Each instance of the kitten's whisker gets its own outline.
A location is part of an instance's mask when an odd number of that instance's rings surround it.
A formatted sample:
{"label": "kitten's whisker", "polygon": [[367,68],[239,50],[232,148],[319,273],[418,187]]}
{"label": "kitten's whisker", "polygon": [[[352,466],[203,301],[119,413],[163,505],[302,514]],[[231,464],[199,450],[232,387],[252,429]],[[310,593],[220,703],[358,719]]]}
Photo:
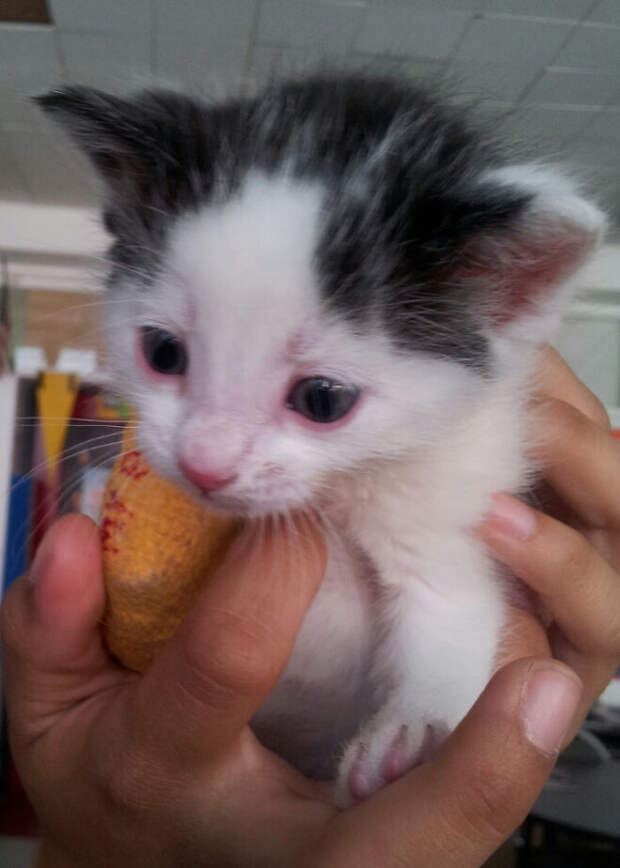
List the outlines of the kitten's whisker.
{"label": "kitten's whisker", "polygon": [[[99,417],[86,417],[80,416],[75,418],[75,422],[69,419],[67,423],[69,428],[77,424],[81,425],[85,423],[91,423],[99,426],[126,425],[131,424],[130,420],[125,421],[121,420],[109,420]],[[66,421],[66,416],[52,416],[35,414],[37,415],[24,415],[16,416],[15,419],[20,420],[31,420],[40,422],[49,420],[56,421]]]}
{"label": "kitten's whisker", "polygon": [[[112,428],[123,429],[127,425],[122,422],[117,422],[99,421],[98,423],[90,422],[82,422],[68,423],[66,426],[69,431],[77,428],[88,428],[92,429],[103,428]],[[18,421],[14,424],[22,428],[27,427],[40,427],[43,421],[47,425],[51,424],[64,425],[66,421],[62,418],[38,417],[38,421]],[[4,421],[8,422],[12,420],[4,420],[0,419],[0,422]]]}
{"label": "kitten's whisker", "polygon": [[[114,446],[118,438],[118,434],[115,432],[95,437],[84,443],[77,444],[61,452],[57,464],[58,467],[71,458],[75,458],[82,453]],[[37,464],[28,472],[24,474],[20,474],[20,479],[10,487],[10,491],[16,489],[29,480],[36,477],[40,473],[49,465],[49,461],[46,459]],[[107,441],[103,444],[93,445],[104,439]]]}
{"label": "kitten's whisker", "polygon": [[[68,494],[82,481],[85,468],[80,468],[67,480],[63,480],[58,493],[58,501],[48,508],[41,519],[37,522],[34,528],[30,532],[18,554],[21,556],[21,552],[29,543],[38,530],[47,520],[54,509],[62,509],[63,502],[65,502]],[[116,452],[109,456],[105,456],[102,460],[88,465],[89,468],[98,468],[115,459]],[[24,529],[29,523],[31,518],[30,514],[21,523],[16,532],[16,537],[20,536]],[[92,451],[109,448],[112,444],[107,443],[92,447]],[[11,553],[16,554],[13,548]],[[75,455],[67,457],[77,457]],[[19,483],[12,487],[17,487]],[[24,479],[19,481],[23,483]]]}
{"label": "kitten's whisker", "polygon": [[[84,468],[80,468],[69,480],[64,481],[59,493],[58,501],[48,507],[29,532],[25,540],[17,550],[13,546],[10,550],[12,558],[20,559],[24,551],[28,548],[40,529],[48,522],[50,517],[54,511],[62,509],[63,503],[66,503],[68,498],[79,486],[82,482]],[[110,459],[106,457],[100,461],[90,464],[89,468],[96,469],[106,464]],[[21,523],[16,534],[18,538],[30,521],[30,515],[26,520]],[[103,446],[94,449],[104,448]],[[121,456],[127,453],[120,453]]]}
{"label": "kitten's whisker", "polygon": [[[128,304],[135,305],[135,300],[131,298],[113,299],[101,298],[95,301],[71,305],[49,313],[37,316],[37,323],[46,323],[57,318],[63,318],[69,313],[73,313],[79,310],[98,308],[102,307],[106,309],[109,305],[120,304]],[[104,295],[103,290],[100,295]]]}

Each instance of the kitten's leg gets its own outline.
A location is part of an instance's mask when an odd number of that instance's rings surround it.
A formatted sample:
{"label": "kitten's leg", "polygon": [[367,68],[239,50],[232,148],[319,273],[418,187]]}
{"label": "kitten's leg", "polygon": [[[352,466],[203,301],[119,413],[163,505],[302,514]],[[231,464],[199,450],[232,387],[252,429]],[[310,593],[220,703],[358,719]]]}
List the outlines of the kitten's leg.
{"label": "kitten's leg", "polygon": [[345,806],[366,797],[413,766],[425,760],[464,716],[483,689],[490,676],[505,612],[501,586],[493,574],[493,568],[475,545],[469,541],[450,547],[453,555],[458,548],[462,555],[439,564],[437,553],[424,561],[429,579],[425,580],[418,561],[417,579],[403,574],[399,580],[392,571],[387,588],[384,613],[385,635],[377,650],[373,672],[374,683],[391,685],[384,707],[362,727],[359,734],[347,747],[340,765],[336,793],[338,804]]}

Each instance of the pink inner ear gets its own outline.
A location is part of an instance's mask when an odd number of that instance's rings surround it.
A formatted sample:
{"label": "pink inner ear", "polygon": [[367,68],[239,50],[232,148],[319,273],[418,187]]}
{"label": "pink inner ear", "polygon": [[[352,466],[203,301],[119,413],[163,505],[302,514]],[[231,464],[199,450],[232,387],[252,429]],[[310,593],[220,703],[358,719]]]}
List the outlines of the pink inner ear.
{"label": "pink inner ear", "polygon": [[555,287],[559,287],[578,269],[594,246],[595,238],[575,225],[557,224],[551,227],[541,227],[537,233],[534,226],[527,234],[523,233],[509,237],[497,237],[478,242],[467,251],[464,264],[458,267],[455,274],[457,280],[480,282],[485,289],[485,296],[481,301],[488,308],[493,325],[499,326],[507,324],[540,302],[550,297]]}

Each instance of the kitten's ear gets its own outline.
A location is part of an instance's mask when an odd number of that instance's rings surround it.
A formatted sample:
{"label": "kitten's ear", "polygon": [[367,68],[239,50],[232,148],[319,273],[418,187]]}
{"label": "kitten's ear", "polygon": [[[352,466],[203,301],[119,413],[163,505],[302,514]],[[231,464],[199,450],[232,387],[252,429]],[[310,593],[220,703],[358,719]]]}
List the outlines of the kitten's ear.
{"label": "kitten's ear", "polygon": [[72,139],[91,160],[106,183],[114,190],[119,188],[137,173],[143,173],[152,161],[153,139],[153,124],[145,114],[138,101],[122,99],[88,87],[73,86],[55,90],[35,98],[35,102],[69,133]]}
{"label": "kitten's ear", "polygon": [[545,324],[566,306],[571,287],[570,278],[574,276],[601,242],[605,228],[605,217],[597,207],[583,198],[570,180],[555,171],[534,165],[521,165],[487,172],[482,180],[483,188],[492,187],[511,196],[520,192],[525,198],[517,216],[504,231],[476,238],[465,252],[462,275],[467,279],[481,280],[485,290],[485,306],[495,328],[518,326],[521,321],[527,320],[527,328],[532,329],[531,313],[542,319],[543,339]]}

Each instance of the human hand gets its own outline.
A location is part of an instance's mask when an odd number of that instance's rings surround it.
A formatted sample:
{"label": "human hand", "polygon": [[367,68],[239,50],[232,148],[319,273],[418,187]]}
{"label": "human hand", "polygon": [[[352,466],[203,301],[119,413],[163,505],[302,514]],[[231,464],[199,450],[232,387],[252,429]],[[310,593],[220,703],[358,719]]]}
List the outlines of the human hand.
{"label": "human hand", "polygon": [[541,495],[546,512],[530,508],[515,498],[500,493],[495,499],[495,509],[481,527],[480,534],[495,556],[505,564],[538,595],[549,615],[550,626],[544,634],[540,622],[532,613],[514,608],[511,617],[512,622],[501,651],[500,665],[521,655],[528,646],[531,654],[542,654],[549,645],[553,657],[571,667],[584,684],[579,710],[564,742],[571,741],[590,707],[613,676],[620,662],[620,505],[620,443],[612,437],[609,418],[601,402],[585,387],[555,350],[548,346],[542,349],[538,377],[538,389],[532,408],[534,427],[534,457],[541,463],[546,481]]}
{"label": "human hand", "polygon": [[[287,536],[274,527],[260,548],[247,541],[209,586],[197,608],[145,677],[122,671],[106,654],[99,629],[104,607],[98,535],[87,519],[75,517],[61,521],[44,541],[32,572],[35,580],[21,579],[8,593],[2,615],[12,743],[16,763],[48,838],[41,865],[50,866],[237,866],[365,866],[440,865],[444,868],[480,865],[512,831],[529,809],[552,767],[565,731],[575,724],[580,685],[569,670],[542,657],[522,659],[525,654],[545,655],[544,634],[534,619],[512,618],[519,636],[507,657],[518,657],[495,676],[474,708],[433,760],[403,777],[364,803],[342,813],[333,808],[323,788],[308,781],[257,743],[246,724],[284,668],[301,620],[321,579],[324,564],[321,539],[309,526],[295,538],[295,563]],[[572,590],[561,585],[547,600],[551,610],[574,630],[590,600],[582,601],[577,615],[568,605]],[[599,635],[607,632],[613,600],[608,610],[593,606],[587,618],[599,621]],[[604,673],[584,663],[580,670],[590,694]],[[553,543],[556,526],[542,523],[535,538],[539,547]],[[521,544],[501,538],[492,546],[508,546],[514,560]],[[593,562],[593,585],[600,586],[601,563]],[[550,588],[558,581],[551,558],[548,580]],[[602,656],[613,659],[611,643]],[[546,574],[542,556],[539,571]]]}

